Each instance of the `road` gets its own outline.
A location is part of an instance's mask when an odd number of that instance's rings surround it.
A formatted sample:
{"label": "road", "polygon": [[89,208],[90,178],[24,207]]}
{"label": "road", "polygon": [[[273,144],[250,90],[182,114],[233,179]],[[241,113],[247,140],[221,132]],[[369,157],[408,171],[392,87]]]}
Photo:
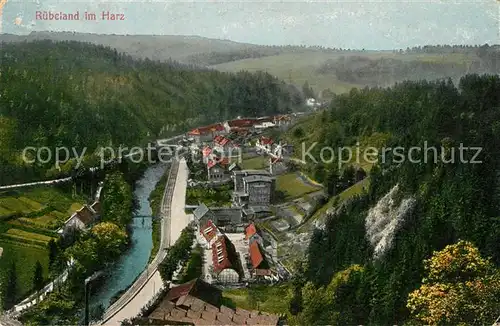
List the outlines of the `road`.
{"label": "road", "polygon": [[182,159],[179,164],[179,169],[177,178],[179,186],[176,186],[174,190],[172,204],[171,213],[170,236],[170,245],[174,244],[180,236],[182,230],[186,228],[192,218],[192,214],[185,214],[185,204],[187,185],[187,181],[189,177],[189,173],[187,165],[186,160]]}
{"label": "road", "polygon": [[162,261],[165,256],[165,249],[172,245],[179,237],[182,230],[189,224],[190,216],[184,212],[188,174],[188,170],[186,162],[183,158],[181,161],[174,161],[172,165],[171,172],[164,195],[164,201],[162,205],[162,234],[159,253],[157,256],[144,272],[125,294],[116,301],[106,312],[101,325],[112,326],[119,326],[122,320],[132,318],[138,315],[143,307],[159,292],[163,284],[159,273],[157,270],[158,264]]}

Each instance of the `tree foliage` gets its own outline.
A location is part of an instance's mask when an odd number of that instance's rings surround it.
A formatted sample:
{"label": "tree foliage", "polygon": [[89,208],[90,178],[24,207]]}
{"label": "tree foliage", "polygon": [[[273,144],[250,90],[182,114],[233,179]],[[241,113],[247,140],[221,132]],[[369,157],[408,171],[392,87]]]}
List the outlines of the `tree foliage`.
{"label": "tree foliage", "polygon": [[107,175],[104,182],[105,186],[103,189],[103,198],[102,202],[103,212],[102,220],[112,222],[124,228],[131,221],[133,209],[133,196],[132,187],[127,183],[123,174],[119,171],[115,171]]}
{"label": "tree foliage", "polygon": [[43,288],[44,283],[43,272],[43,268],[40,262],[38,260],[35,265],[33,277],[33,288],[36,292],[37,291]]}
{"label": "tree foliage", "polygon": [[[491,258],[491,263],[500,266],[500,180],[498,176],[500,169],[500,143],[498,122],[500,118],[500,77],[487,75],[467,75],[456,86],[450,81],[435,81],[403,82],[385,90],[380,88],[357,90],[334,97],[329,110],[318,114],[317,124],[310,127],[317,130],[307,141],[318,141],[317,149],[323,146],[350,146],[363,139],[379,139],[376,135],[385,134],[385,147],[422,148],[436,147],[438,154],[435,162],[432,150],[419,152],[413,159],[397,162],[397,158],[389,151],[385,161],[380,160],[369,171],[370,184],[368,190],[337,207],[337,212],[326,219],[324,228],[316,230],[309,245],[304,285],[311,281],[316,288],[328,285],[336,274],[357,263],[364,268],[363,277],[350,291],[364,293],[366,297],[346,297],[346,304],[355,306],[360,298],[364,298],[366,310],[362,311],[362,324],[403,324],[412,318],[407,303],[408,295],[421,286],[426,274],[423,262],[433,253],[461,240],[473,242],[482,254]],[[382,259],[373,260],[373,249],[367,239],[365,224],[368,211],[397,184],[401,187],[396,203],[410,195],[416,199],[415,209],[395,233],[391,246]],[[342,175],[329,177],[327,164],[315,166],[315,171],[326,185],[342,181]],[[464,147],[481,147],[476,159],[480,164],[470,163],[475,151],[463,151],[464,161],[460,160],[459,150],[460,144]],[[441,151],[449,156],[455,149],[454,162],[446,163],[441,159]],[[459,272],[463,275],[462,264],[454,269],[446,268],[449,274],[438,272],[442,276]],[[476,303],[487,295],[475,289]],[[468,289],[481,287],[475,280]],[[426,285],[422,291],[432,291],[431,285]],[[302,310],[309,309],[305,299]],[[466,292],[454,292],[461,295]]]}
{"label": "tree foliage", "polygon": [[9,265],[3,280],[2,281],[2,303],[4,309],[10,309],[15,303],[18,285],[17,270],[16,264],[14,261]]}
{"label": "tree foliage", "polygon": [[495,268],[491,262],[481,257],[479,250],[471,242],[461,241],[456,244],[447,246],[442,250],[436,253],[429,259],[424,262],[426,273],[423,283],[418,289],[410,293],[407,305],[415,317],[426,324],[437,325],[455,324],[480,325],[490,324],[497,316],[500,309],[500,302],[498,298],[500,294],[500,269]]}
{"label": "tree foliage", "polygon": [[159,266],[159,271],[162,279],[165,284],[171,281],[173,276],[175,272],[179,267],[184,265],[190,258],[191,250],[195,237],[194,233],[195,231],[192,226],[189,226],[183,229],[179,238],[174,245],[169,248],[166,256]]}
{"label": "tree foliage", "polygon": [[[149,60],[138,60],[103,46],[70,41],[58,42],[45,40],[23,43],[4,43],[0,48],[0,85],[7,85],[0,92],[0,185],[45,178],[59,173],[53,169],[54,161],[27,163],[22,162],[21,155],[24,148],[30,145],[39,148],[43,146],[75,148],[79,154],[85,149],[85,156],[97,155],[100,147],[111,146],[115,148],[121,145],[128,147],[143,145],[152,140],[180,134],[194,127],[239,116],[262,116],[286,112],[302,103],[300,92],[264,72],[241,72],[233,74],[186,66],[173,62],[162,63]],[[58,174],[68,174],[66,169]]]}

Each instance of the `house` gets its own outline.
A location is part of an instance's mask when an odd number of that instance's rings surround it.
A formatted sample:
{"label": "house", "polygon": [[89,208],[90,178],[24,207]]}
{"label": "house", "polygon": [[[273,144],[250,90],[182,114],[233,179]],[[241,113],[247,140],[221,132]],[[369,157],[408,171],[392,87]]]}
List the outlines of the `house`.
{"label": "house", "polygon": [[100,216],[100,202],[95,202],[92,206],[95,208],[84,206],[73,214],[71,216],[65,223],[63,227],[58,230],[57,233],[64,237],[73,235],[77,231],[84,231],[92,226],[97,220]]}
{"label": "house", "polygon": [[221,180],[229,178],[230,176],[228,169],[228,168],[230,164],[229,158],[226,157],[222,158],[217,157],[213,157],[207,160],[207,168],[208,180],[210,181]]}
{"label": "house", "polygon": [[288,171],[288,167],[283,159],[284,158],[270,156],[269,159],[269,172],[273,175],[277,175],[285,173]]}
{"label": "house", "polygon": [[316,105],[316,99],[312,98],[308,98],[307,100],[306,98],[306,105],[310,107],[315,107]]}
{"label": "house", "polygon": [[[202,203],[193,211],[193,215],[195,219],[198,223],[200,229],[201,229],[206,225],[208,224],[209,220],[213,221],[215,220],[215,216],[211,210],[203,203]],[[216,220],[214,223],[216,223],[217,224]]]}
{"label": "house", "polygon": [[234,185],[234,191],[236,192],[240,192],[244,190],[243,179],[244,177],[252,175],[256,175],[271,176],[271,174],[266,170],[234,170],[232,173],[232,177]]}
{"label": "house", "polygon": [[96,220],[100,219],[102,213],[102,209],[100,201],[95,201],[90,207],[91,212],[92,212],[95,217],[93,218]]}
{"label": "house", "polygon": [[269,206],[251,206],[243,209],[243,213],[245,217],[246,220],[253,220],[255,219],[268,217],[272,215],[272,211]]}
{"label": "house", "polygon": [[212,207],[211,210],[215,216],[215,223],[220,226],[223,227],[227,225],[236,225],[246,223],[243,213],[241,208],[237,207]]}
{"label": "house", "polygon": [[254,223],[252,223],[246,227],[245,232],[245,239],[249,241],[249,244],[251,244],[255,241],[259,243],[262,247],[263,243],[263,239],[259,233]]}
{"label": "house", "polygon": [[256,123],[257,123],[257,119],[238,119],[234,120],[224,122],[224,127],[227,133],[234,131],[251,130]]}
{"label": "house", "polygon": [[220,153],[227,153],[231,154],[230,157],[234,151],[239,150],[239,146],[228,138],[220,135],[214,137],[213,141],[213,145],[215,150]]}
{"label": "house", "polygon": [[188,138],[192,138],[194,142],[199,144],[204,142],[208,142],[212,140],[216,135],[221,135],[226,134],[226,130],[222,124],[218,123],[219,124],[215,124],[194,129],[192,131],[188,132],[187,136]]}
{"label": "house", "polygon": [[137,323],[143,325],[151,324],[158,325],[216,325],[278,325],[279,321],[278,316],[257,311],[251,311],[243,309],[237,307],[233,309],[223,305],[222,290],[215,286],[207,283],[198,278],[184,284],[171,288],[153,311],[146,316],[145,320]]}
{"label": "house", "polygon": [[212,156],[212,148],[208,147],[210,146],[205,146],[202,150],[202,154],[203,162],[205,163],[209,162],[208,161]]}
{"label": "house", "polygon": [[254,128],[257,130],[269,129],[270,128],[277,127],[275,126],[277,125],[272,122],[263,122],[263,123],[255,125]]}
{"label": "house", "polygon": [[268,137],[263,136],[256,140],[256,145],[257,150],[262,150],[266,152],[272,152],[273,148],[273,143],[274,143],[272,139]]}
{"label": "house", "polygon": [[233,193],[236,205],[241,207],[256,206],[266,206],[270,205],[273,196],[274,186],[274,179],[268,176],[262,175],[252,175],[243,177],[243,187],[242,191],[236,192]]}
{"label": "house", "polygon": [[281,115],[279,116],[275,116],[273,120],[273,122],[276,126],[281,127],[285,127],[290,126],[292,121],[291,117],[285,115]]}
{"label": "house", "polygon": [[233,207],[221,207],[209,208],[203,203],[196,208],[193,214],[201,230],[207,225],[209,221],[218,226],[223,227],[227,225],[237,225],[245,222],[245,220],[241,208]]}
{"label": "house", "polygon": [[234,171],[232,176],[234,185],[233,198],[233,205],[240,207],[257,206],[269,206],[272,200],[275,187],[275,179],[271,177],[271,172],[264,170],[242,170],[240,171]]}
{"label": "house", "polygon": [[218,237],[212,246],[212,253],[213,271],[216,275],[218,281],[222,283],[233,283],[240,282],[244,275],[243,270],[239,256],[234,245],[225,234]]}
{"label": "house", "polygon": [[[255,273],[255,271],[260,270],[270,271],[270,266],[267,260],[266,259],[261,247],[257,241],[253,241],[249,246],[249,254],[252,271]],[[262,274],[266,274],[268,273],[264,273]]]}
{"label": "house", "polygon": [[202,228],[200,229],[200,233],[206,241],[206,248],[209,249],[216,240],[219,235],[221,235],[221,233],[217,227],[212,221],[213,220],[209,220],[206,225]]}
{"label": "house", "polygon": [[259,130],[261,130],[276,127],[273,117],[261,117],[263,118],[258,118],[255,125],[254,124],[254,129]]}

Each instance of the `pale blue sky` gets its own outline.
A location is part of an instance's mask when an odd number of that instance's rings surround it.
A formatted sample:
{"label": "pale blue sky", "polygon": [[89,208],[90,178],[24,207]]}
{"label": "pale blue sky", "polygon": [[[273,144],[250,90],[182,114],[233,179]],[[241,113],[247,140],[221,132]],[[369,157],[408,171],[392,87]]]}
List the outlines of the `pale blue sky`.
{"label": "pale blue sky", "polygon": [[[321,45],[331,47],[376,49],[390,49],[429,44],[467,44],[500,43],[499,30],[500,1],[492,0],[458,2],[454,1],[341,1],[308,2],[304,1],[201,1],[195,2],[161,1],[83,1],[9,0],[4,8],[3,33],[24,34],[34,30],[70,31],[109,34],[197,35],[206,37],[228,39],[235,41],[271,45]],[[106,10],[125,14],[125,21],[87,21],[35,21],[35,10],[47,10],[67,12],[80,11],[81,17],[85,10],[97,13]],[[16,17],[23,18],[20,26],[13,23]]]}

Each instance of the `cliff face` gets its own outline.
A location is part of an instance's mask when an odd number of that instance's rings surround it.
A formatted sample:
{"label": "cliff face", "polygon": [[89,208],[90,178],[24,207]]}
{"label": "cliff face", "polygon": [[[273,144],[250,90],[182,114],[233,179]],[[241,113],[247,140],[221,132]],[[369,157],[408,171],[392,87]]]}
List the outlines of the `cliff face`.
{"label": "cliff face", "polygon": [[400,186],[396,185],[385,196],[380,199],[374,207],[370,209],[365,221],[366,235],[374,249],[374,258],[376,259],[382,257],[391,246],[395,233],[404,221],[407,216],[412,212],[416,205],[416,200],[413,198],[409,198],[403,199],[398,205],[396,202],[396,197]]}

